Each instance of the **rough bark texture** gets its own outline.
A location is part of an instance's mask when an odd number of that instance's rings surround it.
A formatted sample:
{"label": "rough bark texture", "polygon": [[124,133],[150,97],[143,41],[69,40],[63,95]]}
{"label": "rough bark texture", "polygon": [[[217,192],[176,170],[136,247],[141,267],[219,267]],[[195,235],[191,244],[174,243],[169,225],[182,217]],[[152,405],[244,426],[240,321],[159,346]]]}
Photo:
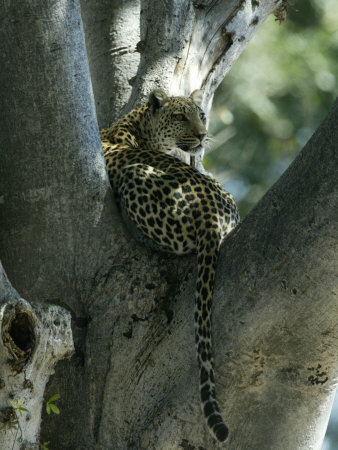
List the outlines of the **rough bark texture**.
{"label": "rough bark texture", "polygon": [[[73,344],[71,326],[71,317],[68,311],[58,306],[40,303],[30,304],[20,297],[10,284],[0,262],[0,448],[8,449],[38,448],[42,408],[45,388],[49,378],[54,372],[54,367],[60,359],[71,356],[73,352]],[[19,405],[26,411],[14,410]]]}
{"label": "rough bark texture", "polygon": [[[198,400],[198,374],[193,341],[193,301],[195,277],[195,257],[174,258],[154,253],[137,245],[124,229],[113,201],[101,152],[79,10],[77,2],[16,2],[7,0],[1,11],[1,74],[0,93],[2,102],[1,131],[1,208],[0,247],[5,268],[12,283],[27,300],[53,302],[67,307],[72,313],[76,354],[71,361],[59,364],[48,392],[62,395],[61,415],[43,423],[43,432],[54,449],[127,449],[218,448],[205,428]],[[225,241],[220,258],[214,300],[214,337],[217,393],[224,418],[229,424],[231,434],[227,449],[319,449],[327,421],[337,373],[337,298],[334,292],[336,255],[337,191],[337,104],[323,126],[289,170],[238,229]],[[139,102],[155,85],[176,93],[189,92],[204,83],[206,87],[206,106],[214,89],[258,24],[276,6],[275,2],[234,2],[148,2],[141,2],[140,41],[141,61],[133,73],[114,71],[115,84],[122,88],[125,79],[135,77],[127,109]],[[200,20],[216,8],[219,28],[215,29],[215,42],[224,42],[216,62],[197,57]],[[231,34],[233,21],[244,12],[259,16],[257,25],[253,15],[229,48],[229,41],[221,40],[223,23]],[[103,109],[103,87],[95,104],[104,124],[107,109]],[[128,98],[128,89],[112,94],[108,89],[107,99],[120,97],[119,106]],[[133,55],[131,51],[113,60],[125,66]],[[193,79],[188,74],[196,52],[196,73]],[[91,49],[91,72],[95,64],[95,49]],[[194,13],[194,25],[183,16]],[[113,9],[113,18],[125,13]],[[112,22],[111,32],[121,33]],[[186,36],[195,43],[187,47]],[[166,40],[161,38],[164,31],[169,33]],[[121,2],[129,7],[134,2]]]}
{"label": "rough bark texture", "polygon": [[91,78],[95,95],[97,118],[100,129],[108,126],[118,118],[130,95],[134,77],[140,60],[140,54],[136,46],[140,40],[140,0],[129,1],[113,0],[81,0],[81,11],[86,39],[86,44],[90,66]]}

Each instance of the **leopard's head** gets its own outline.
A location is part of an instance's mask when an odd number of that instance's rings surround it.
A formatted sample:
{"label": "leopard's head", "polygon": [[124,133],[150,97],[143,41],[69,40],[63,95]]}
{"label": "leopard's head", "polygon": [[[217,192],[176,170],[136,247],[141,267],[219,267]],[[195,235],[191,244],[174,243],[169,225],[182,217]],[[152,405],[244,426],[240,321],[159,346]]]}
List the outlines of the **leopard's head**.
{"label": "leopard's head", "polygon": [[148,104],[152,122],[153,134],[152,138],[168,148],[177,147],[189,153],[195,153],[205,142],[207,134],[206,125],[206,117],[200,106],[202,101],[203,92],[199,90],[194,91],[189,97],[168,97],[164,91],[157,89],[150,93]]}

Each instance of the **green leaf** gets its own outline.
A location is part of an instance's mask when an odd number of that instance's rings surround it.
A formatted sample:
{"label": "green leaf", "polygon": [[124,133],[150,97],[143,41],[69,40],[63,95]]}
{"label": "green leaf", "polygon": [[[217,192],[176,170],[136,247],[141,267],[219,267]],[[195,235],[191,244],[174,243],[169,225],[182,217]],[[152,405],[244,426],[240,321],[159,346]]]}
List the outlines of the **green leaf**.
{"label": "green leaf", "polygon": [[20,411],[29,412],[29,410],[21,406],[17,409]]}
{"label": "green leaf", "polygon": [[49,405],[51,410],[56,414],[60,414],[60,410],[59,409],[55,404],[51,403]]}
{"label": "green leaf", "polygon": [[50,441],[47,441],[43,443],[39,443],[40,448],[43,450],[49,450],[48,446],[50,443]]}
{"label": "green leaf", "polygon": [[56,394],[52,396],[47,402],[48,403],[54,402],[55,401],[59,399],[60,398],[60,394]]}
{"label": "green leaf", "polygon": [[50,404],[48,402],[46,405],[46,411],[49,416],[51,412]]}

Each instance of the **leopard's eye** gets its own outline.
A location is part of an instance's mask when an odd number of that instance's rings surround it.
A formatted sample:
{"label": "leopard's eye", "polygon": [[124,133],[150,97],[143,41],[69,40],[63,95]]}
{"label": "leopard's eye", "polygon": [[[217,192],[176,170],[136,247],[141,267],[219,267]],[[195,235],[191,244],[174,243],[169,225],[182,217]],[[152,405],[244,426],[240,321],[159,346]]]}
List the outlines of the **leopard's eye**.
{"label": "leopard's eye", "polygon": [[206,119],[206,117],[203,111],[202,113],[201,111],[200,115],[200,119],[203,121],[207,120]]}
{"label": "leopard's eye", "polygon": [[176,120],[181,121],[185,121],[188,119],[184,116],[186,115],[180,114],[174,114],[175,121]]}

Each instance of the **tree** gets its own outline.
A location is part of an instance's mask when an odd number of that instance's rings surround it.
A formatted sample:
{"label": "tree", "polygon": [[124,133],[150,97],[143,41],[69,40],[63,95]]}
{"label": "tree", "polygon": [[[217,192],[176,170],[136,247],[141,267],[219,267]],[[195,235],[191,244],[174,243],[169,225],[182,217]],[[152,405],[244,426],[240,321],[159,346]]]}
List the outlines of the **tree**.
{"label": "tree", "polygon": [[[101,150],[78,2],[19,3],[7,0],[1,13],[1,88],[2,109],[1,134],[1,256],[11,284],[29,301],[57,304],[71,311],[75,353],[73,359],[59,363],[47,394],[61,393],[61,416],[43,422],[42,440],[52,440],[51,448],[157,448],[218,448],[204,426],[198,398],[197,366],[193,349],[193,294],[195,278],[195,257],[173,258],[152,252],[136,244],[124,228],[112,197]],[[217,393],[222,411],[231,431],[227,448],[264,449],[319,448],[325,431],[337,374],[336,329],[338,313],[334,287],[337,260],[335,253],[337,172],[337,124],[338,107],[337,102],[320,128],[289,169],[240,226],[231,234],[222,248],[214,297],[214,333]],[[285,2],[190,2],[161,2],[155,1],[98,3],[95,9],[86,1],[81,4],[99,125],[103,126],[143,100],[149,90],[158,85],[173,94],[185,95],[202,86],[205,90],[205,111],[209,111],[213,92],[264,18],[273,11],[282,19]],[[107,51],[112,45],[112,67],[107,67]],[[111,43],[105,42],[110,29]]]}

